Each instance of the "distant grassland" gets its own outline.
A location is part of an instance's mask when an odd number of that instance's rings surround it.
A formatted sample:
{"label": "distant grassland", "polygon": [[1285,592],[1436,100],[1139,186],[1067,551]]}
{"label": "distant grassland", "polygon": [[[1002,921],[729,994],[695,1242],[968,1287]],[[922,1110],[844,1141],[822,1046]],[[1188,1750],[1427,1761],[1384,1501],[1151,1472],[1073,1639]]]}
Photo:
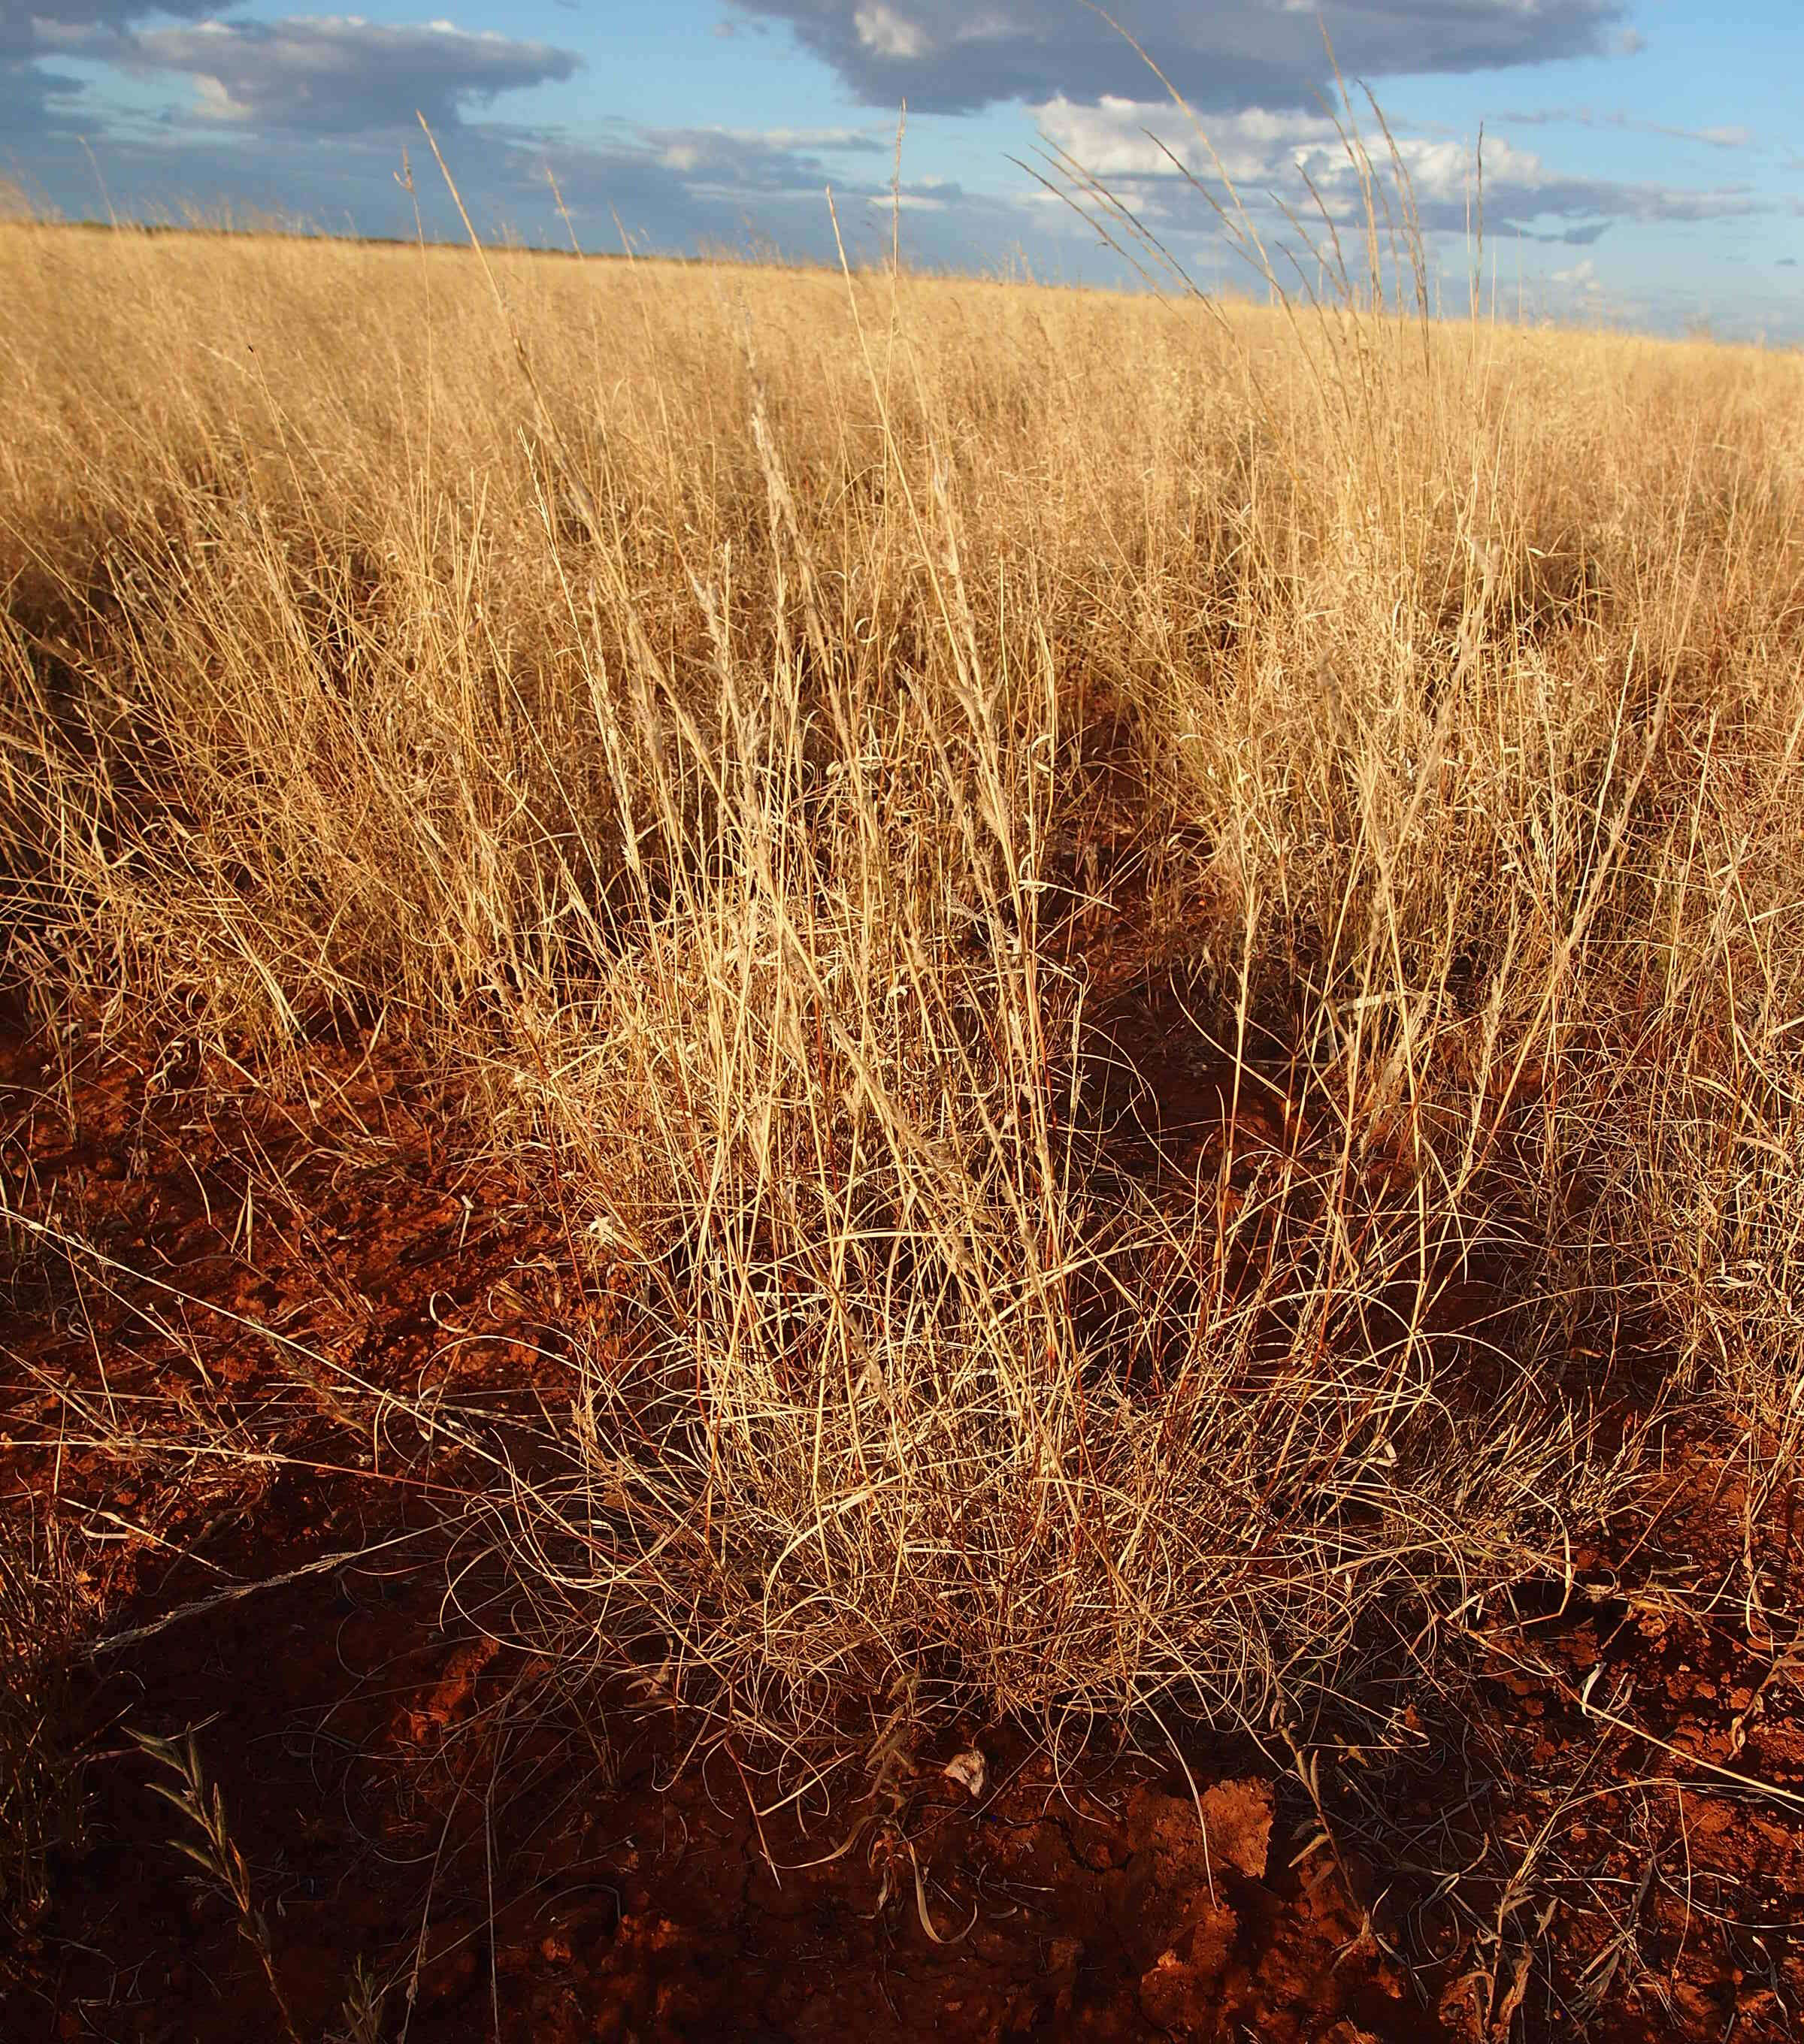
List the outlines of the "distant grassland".
{"label": "distant grassland", "polygon": [[1795,356],[1322,309],[1225,309],[987,284],[245,240],[91,234],[0,228],[0,844],[10,978],[52,1029],[197,1035],[267,1075],[310,1031],[379,1028],[456,1085],[482,1143],[522,1158],[566,1223],[579,1276],[629,1304],[624,1337],[575,1350],[570,1408],[546,1420],[551,1466],[498,1485],[494,1523],[540,1644],[655,1668],[660,1690],[790,1740],[837,1724],[848,1700],[1083,1717],[1165,1704],[1267,1730],[1332,1705],[1382,1744],[1413,1685],[1435,1678],[1437,1621],[1491,1584],[1551,1571],[1637,1475],[1643,1427],[1682,1400],[1748,1462],[1752,1513],[1795,1460],[1804,1342],[1804,364]]}

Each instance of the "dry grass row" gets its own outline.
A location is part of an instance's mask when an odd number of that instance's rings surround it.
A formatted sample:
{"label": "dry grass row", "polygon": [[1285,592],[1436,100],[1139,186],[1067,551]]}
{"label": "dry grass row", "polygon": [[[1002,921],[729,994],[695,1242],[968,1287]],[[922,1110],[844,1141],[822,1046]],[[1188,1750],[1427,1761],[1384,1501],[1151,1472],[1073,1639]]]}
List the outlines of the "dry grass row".
{"label": "dry grass row", "polygon": [[[792,1741],[887,1693],[1066,1721],[1177,1704],[1267,1734],[1338,1700],[1377,1737],[1433,1673],[1440,1619],[1498,1581],[1550,1566],[1633,1475],[1637,1435],[1598,1423],[1633,1366],[1716,1408],[1771,1470],[1796,1436],[1802,1287],[1803,375],[1794,357],[1329,310],[1302,317],[990,286],[67,232],[0,227],[1,855],[10,893],[7,968],[51,1028],[202,1032],[254,1068],[335,1020],[405,1037],[459,1079],[499,1144],[531,1159],[589,1275],[629,1302],[625,1340],[574,1353],[561,1463],[495,1496],[493,1523],[552,1644]],[[1191,1058],[1221,1064],[1273,1127],[1150,1173],[1122,1164],[1095,1016],[1169,979],[1189,1006]]]}

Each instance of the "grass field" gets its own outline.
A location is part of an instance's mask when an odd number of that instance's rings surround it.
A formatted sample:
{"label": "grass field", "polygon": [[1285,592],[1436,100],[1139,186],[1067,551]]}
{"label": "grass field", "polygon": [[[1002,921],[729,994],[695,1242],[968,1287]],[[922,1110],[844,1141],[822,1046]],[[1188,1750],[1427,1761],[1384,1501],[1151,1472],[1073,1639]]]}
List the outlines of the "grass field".
{"label": "grass field", "polygon": [[[1787,2034],[1804,1974],[1778,1925],[1798,1881],[1804,1751],[1787,1715],[1799,1629],[1790,1512],[1804,1410],[1804,359],[1360,305],[1222,305],[933,279],[66,229],[0,226],[0,864],[21,1072],[1,1172],[14,1287],[11,1494],[0,1621],[21,1642],[0,1723],[12,1907],[53,1943],[67,1770],[48,1761],[87,1642],[206,1594],[215,1527],[243,1583],[311,1555],[278,1471],[329,1461],[340,1499],[445,1464],[429,1577],[554,1714],[603,1695],[668,1713],[692,1765],[730,1753],[736,1793],[838,1846],[868,1788],[908,1845],[896,1761],[1014,1739],[1058,1769],[1144,1754],[1187,1799],[1228,1764],[1275,1783],[1294,1894],[1318,1862],[1366,1961],[1396,1971],[1401,2035]],[[404,1370],[371,1336],[385,1295],[343,1274],[394,1217],[352,1197],[371,1171],[417,1185],[454,1166],[464,1231],[435,1252]],[[479,1184],[506,1186],[490,1320],[450,1314]],[[1229,1977],[1192,1951],[1194,2008],[1137,2000],[1146,2034],[1214,2034]],[[534,2031],[493,1951],[477,2027]],[[219,1394],[221,1341],[256,1355],[256,1398]],[[247,2006],[288,1961],[244,1929]],[[903,1928],[952,1914],[916,1865]],[[1541,1723],[1480,1736],[1526,1696]]]}

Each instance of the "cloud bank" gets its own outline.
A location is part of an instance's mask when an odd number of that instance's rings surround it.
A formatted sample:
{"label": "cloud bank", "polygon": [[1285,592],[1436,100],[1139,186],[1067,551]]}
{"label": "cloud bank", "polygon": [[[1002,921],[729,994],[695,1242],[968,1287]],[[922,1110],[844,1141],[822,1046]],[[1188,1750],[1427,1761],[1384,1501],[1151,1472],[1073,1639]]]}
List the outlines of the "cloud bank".
{"label": "cloud bank", "polygon": [[152,11],[183,19],[206,15],[216,0],[171,0],[154,11],[140,0],[0,0],[0,136],[15,144],[29,143],[40,135],[73,131],[72,125],[86,87],[83,80],[57,67],[54,59],[83,54],[83,46],[113,38]]}
{"label": "cloud bank", "polygon": [[[1304,107],[1333,81],[1322,37],[1325,28],[1344,74],[1352,77],[1467,71],[1605,53],[1624,46],[1625,0],[1119,0],[1110,10],[1156,60],[1177,89],[1199,110]],[[966,113],[997,102],[1145,96],[1151,74],[1131,45],[1092,11],[1040,0],[734,0],[743,13],[782,22],[862,101],[888,108],[905,98],[916,111]]]}
{"label": "cloud bank", "polygon": [[196,113],[205,120],[318,134],[362,134],[413,125],[416,110],[436,127],[453,128],[469,108],[487,105],[501,94],[570,79],[582,64],[575,53],[538,41],[514,40],[492,32],[470,33],[443,20],[418,26],[380,25],[348,16],[287,18],[267,23],[206,21],[196,25],[144,30],[118,37],[108,60],[133,71],[176,73],[195,79],[199,94]]}
{"label": "cloud bank", "polygon": [[36,50],[107,63],[133,75],[172,75],[192,79],[197,95],[190,117],[202,123],[321,135],[363,135],[413,125],[416,109],[436,126],[455,127],[468,109],[487,105],[503,93],[571,78],[582,64],[577,54],[541,42],[464,30],[444,20],[418,25],[376,25],[357,16],[295,17],[267,22],[205,19],[192,24],[142,29],[131,24],[148,10],[124,0],[41,0],[60,13],[32,21]]}
{"label": "cloud bank", "polygon": [[[1183,192],[1186,171],[1219,191],[1224,171],[1245,202],[1259,206],[1273,190],[1290,205],[1313,213],[1305,177],[1337,223],[1360,219],[1364,204],[1358,177],[1334,123],[1325,116],[1250,109],[1206,121],[1201,134],[1175,117],[1170,104],[1107,98],[1095,106],[1059,98],[1036,110],[1048,140],[1092,175],[1153,212]],[[1701,190],[1557,174],[1533,153],[1492,137],[1483,150],[1483,216],[1487,231],[1549,224],[1542,237],[1583,244],[1595,240],[1613,221],[1674,222],[1744,217],[1760,205],[1750,188],[1738,185]],[[1479,197],[1475,152],[1463,142],[1401,134],[1394,144],[1426,231],[1464,235],[1475,221]],[[1373,151],[1383,169],[1387,152],[1379,144]]]}

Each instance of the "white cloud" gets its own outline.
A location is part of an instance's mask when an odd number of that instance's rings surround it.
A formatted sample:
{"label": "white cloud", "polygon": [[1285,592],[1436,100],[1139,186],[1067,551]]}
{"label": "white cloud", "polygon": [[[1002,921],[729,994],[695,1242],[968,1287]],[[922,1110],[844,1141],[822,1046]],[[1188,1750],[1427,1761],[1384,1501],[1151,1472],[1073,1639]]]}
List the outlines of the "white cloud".
{"label": "white cloud", "polygon": [[537,41],[512,39],[491,31],[471,33],[442,19],[422,25],[390,25],[347,14],[248,22],[217,21],[112,34],[94,40],[90,53],[136,72],[171,72],[194,79],[199,118],[315,133],[356,134],[412,127],[416,110],[436,127],[454,128],[468,107],[488,102],[502,93],[572,76],[583,61],[576,54]]}
{"label": "white cloud", "polygon": [[885,4],[860,6],[852,18],[860,44],[879,58],[902,62],[917,62],[926,56],[933,45],[922,25],[899,14]]}
{"label": "white cloud", "polygon": [[[1105,184],[1133,186],[1131,203],[1163,190],[1182,190],[1184,172],[1215,188],[1224,171],[1244,203],[1264,208],[1268,191],[1305,213],[1314,213],[1310,186],[1336,220],[1360,218],[1364,204],[1360,177],[1334,124],[1326,116],[1254,108],[1207,119],[1198,130],[1175,115],[1170,104],[1110,98],[1090,106],[1060,98],[1035,110],[1047,140]],[[1538,221],[1560,223],[1548,238],[1594,239],[1611,220],[1687,221],[1745,216],[1761,203],[1744,186],[1702,190],[1567,175],[1504,137],[1487,136],[1483,147],[1483,213],[1487,228],[1528,228]],[[1475,148],[1454,139],[1398,133],[1394,145],[1426,229],[1464,233],[1475,217],[1479,193]],[[1388,177],[1390,148],[1380,136],[1367,143],[1381,179]]]}

